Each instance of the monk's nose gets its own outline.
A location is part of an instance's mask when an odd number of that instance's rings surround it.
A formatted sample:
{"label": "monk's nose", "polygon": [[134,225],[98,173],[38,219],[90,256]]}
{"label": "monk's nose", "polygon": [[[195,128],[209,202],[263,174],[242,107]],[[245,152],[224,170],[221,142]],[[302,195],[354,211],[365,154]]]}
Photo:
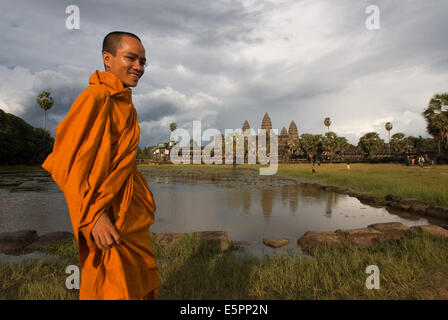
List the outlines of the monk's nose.
{"label": "monk's nose", "polygon": [[144,65],[143,65],[137,60],[136,60],[133,65],[133,67],[132,65],[133,69],[143,74],[144,70]]}

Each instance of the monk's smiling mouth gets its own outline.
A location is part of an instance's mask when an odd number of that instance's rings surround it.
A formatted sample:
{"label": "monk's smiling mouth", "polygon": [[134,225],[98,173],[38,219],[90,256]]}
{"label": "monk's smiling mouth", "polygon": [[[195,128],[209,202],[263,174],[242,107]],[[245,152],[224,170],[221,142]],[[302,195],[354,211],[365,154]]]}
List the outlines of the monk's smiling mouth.
{"label": "monk's smiling mouth", "polygon": [[137,80],[139,80],[140,76],[135,74],[130,74],[130,76],[131,76]]}

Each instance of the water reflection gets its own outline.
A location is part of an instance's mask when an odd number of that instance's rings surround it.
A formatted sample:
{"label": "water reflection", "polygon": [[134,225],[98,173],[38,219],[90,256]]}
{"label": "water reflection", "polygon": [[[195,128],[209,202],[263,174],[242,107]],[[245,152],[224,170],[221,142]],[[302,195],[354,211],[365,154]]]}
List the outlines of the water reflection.
{"label": "water reflection", "polygon": [[298,192],[298,186],[296,185],[290,185],[288,186],[288,190],[289,206],[290,212],[294,217],[298,207],[298,201],[299,197]]}
{"label": "water reflection", "polygon": [[337,197],[335,193],[333,192],[327,192],[326,199],[325,215],[329,218],[331,218],[332,211],[332,207],[336,205],[337,201]]}
{"label": "water reflection", "polygon": [[26,229],[33,229],[39,232],[64,231],[72,231],[71,223],[69,219],[69,214],[66,202],[63,195],[55,184],[50,184],[46,191],[30,191],[12,192],[7,188],[0,188],[0,232],[14,231]]}
{"label": "water reflection", "polygon": [[[360,228],[372,223],[398,221],[408,225],[429,223],[426,218],[412,215],[412,219],[402,215],[391,214],[384,208],[374,208],[362,204],[355,198],[330,192],[326,192],[316,188],[304,188],[299,185],[293,184],[276,188],[245,188],[241,186],[233,188],[221,188],[211,184],[197,182],[194,186],[179,182],[171,182],[175,187],[170,196],[165,192],[159,183],[149,180],[150,187],[153,191],[158,207],[156,222],[153,227],[153,232],[188,232],[210,228],[227,231],[232,240],[259,240],[263,237],[288,237],[296,239],[307,230],[329,231],[341,228]],[[163,219],[164,224],[158,224],[159,219]]]}
{"label": "water reflection", "polygon": [[264,217],[265,217],[267,221],[271,215],[272,212],[273,202],[274,193],[272,189],[261,189],[261,195],[260,193],[261,198],[261,202],[262,210]]}
{"label": "water reflection", "polygon": [[243,190],[240,194],[242,198],[243,214],[245,216],[249,216],[251,215],[250,211],[251,207],[251,192],[248,190]]}

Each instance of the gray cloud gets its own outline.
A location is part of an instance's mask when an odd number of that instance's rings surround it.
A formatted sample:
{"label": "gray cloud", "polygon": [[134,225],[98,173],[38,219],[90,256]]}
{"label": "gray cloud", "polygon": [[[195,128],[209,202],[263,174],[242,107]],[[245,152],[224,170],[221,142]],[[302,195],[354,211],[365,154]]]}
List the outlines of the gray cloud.
{"label": "gray cloud", "polygon": [[[381,30],[367,30],[364,25],[366,17],[365,9],[372,1],[345,0],[336,2],[328,0],[278,1],[152,1],[146,2],[90,1],[4,1],[0,15],[2,49],[0,53],[0,107],[23,118],[34,126],[42,126],[43,113],[34,100],[43,88],[51,91],[56,103],[47,114],[47,127],[53,130],[68,112],[70,103],[88,84],[88,78],[95,69],[102,69],[100,50],[103,35],[112,30],[125,30],[139,34],[146,48],[149,66],[134,93],[133,101],[138,112],[141,129],[141,145],[150,145],[169,138],[169,122],[177,122],[179,126],[188,128],[193,120],[202,120],[204,128],[215,127],[221,130],[240,127],[246,118],[254,129],[259,127],[264,113],[268,110],[275,128],[288,127],[291,119],[297,123],[299,132],[324,133],[323,118],[332,117],[332,130],[356,143],[360,135],[375,129],[385,138],[384,122],[393,121],[395,130],[411,135],[427,135],[421,112],[434,93],[447,91],[448,49],[445,32],[448,27],[446,16],[448,4],[440,1],[374,1],[380,8]],[[80,6],[81,30],[65,29],[65,7],[72,4]]]}

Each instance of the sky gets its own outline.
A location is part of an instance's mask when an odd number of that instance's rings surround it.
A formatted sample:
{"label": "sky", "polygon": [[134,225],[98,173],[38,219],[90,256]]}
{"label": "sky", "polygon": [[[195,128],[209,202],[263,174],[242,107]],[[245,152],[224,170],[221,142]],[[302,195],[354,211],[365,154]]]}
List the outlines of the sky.
{"label": "sky", "polygon": [[[383,124],[389,121],[394,125],[391,134],[401,132],[408,135],[428,137],[425,122],[421,114],[434,94],[448,91],[448,19],[448,1],[424,0],[315,0],[289,1],[241,0],[211,1],[207,0],[113,1],[41,1],[5,0],[0,13],[0,109],[20,117],[35,127],[43,127],[44,112],[36,103],[37,95],[43,90],[49,90],[56,102],[47,113],[47,127],[55,137],[55,128],[66,116],[74,99],[88,86],[88,78],[96,70],[104,71],[101,55],[103,37],[110,31],[121,30],[137,34],[145,45],[148,64],[143,77],[132,91],[141,131],[140,148],[170,139],[169,124],[175,121],[179,128],[191,129],[193,121],[201,121],[202,129],[213,128],[220,130],[241,128],[245,119],[254,130],[260,128],[263,115],[268,112],[274,128],[280,130],[294,120],[300,133],[324,134],[327,129],[322,122],[326,116],[331,118],[330,130],[356,144],[363,134],[375,130],[387,142],[388,136]],[[79,29],[68,29],[65,22],[71,16],[65,12],[70,4],[79,7]],[[374,5],[374,11],[365,10]]]}

